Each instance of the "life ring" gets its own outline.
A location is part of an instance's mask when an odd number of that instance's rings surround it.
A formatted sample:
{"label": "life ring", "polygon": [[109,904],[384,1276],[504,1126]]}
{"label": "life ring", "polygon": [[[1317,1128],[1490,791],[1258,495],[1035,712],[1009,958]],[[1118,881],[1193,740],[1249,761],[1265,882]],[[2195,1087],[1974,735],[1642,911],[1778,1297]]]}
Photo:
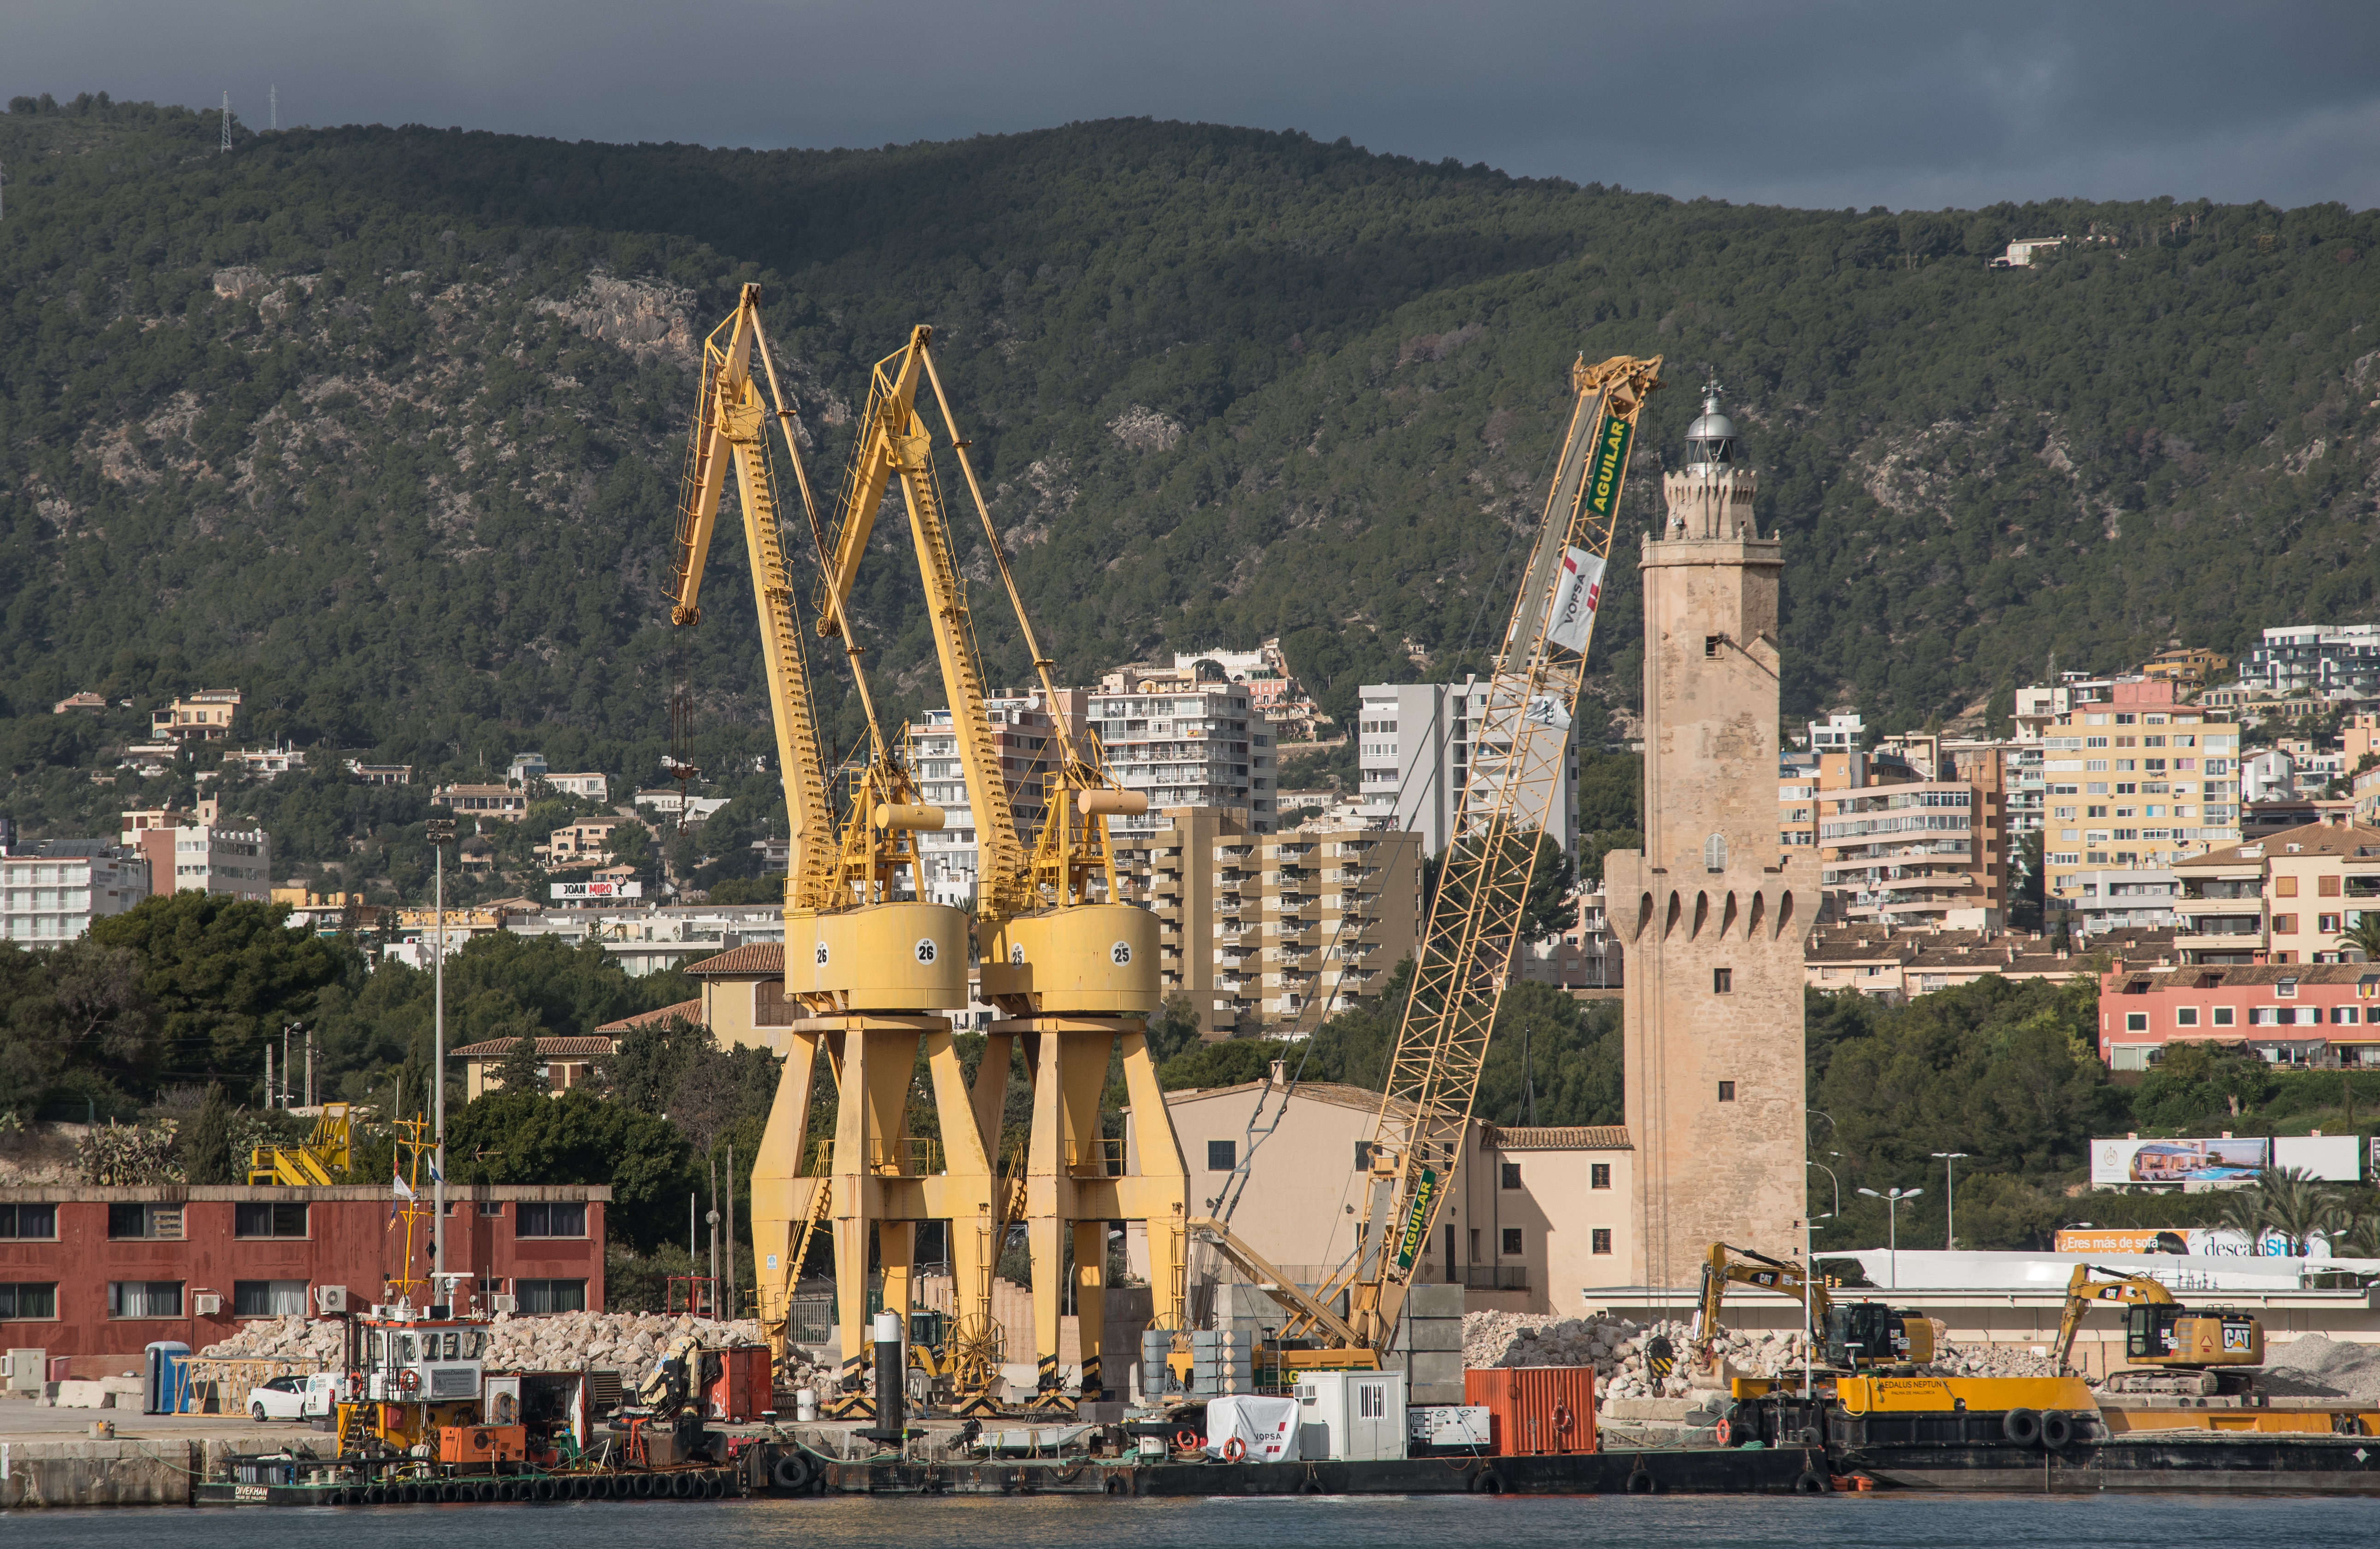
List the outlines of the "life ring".
{"label": "life ring", "polygon": [[1716,1422],[1713,1427],[1714,1440],[1717,1446],[1725,1447],[1731,1446],[1732,1429],[1729,1419],[1722,1417]]}
{"label": "life ring", "polygon": [[1551,1418],[1553,1429],[1558,1433],[1567,1434],[1573,1428],[1575,1418],[1572,1412],[1567,1406],[1558,1403],[1552,1412]]}
{"label": "life ring", "polygon": [[1225,1462],[1237,1462],[1245,1459],[1247,1450],[1245,1441],[1237,1436],[1228,1438],[1223,1446],[1221,1456]]}
{"label": "life ring", "polygon": [[1173,1439],[1176,1448],[1182,1450],[1203,1450],[1204,1439],[1196,1433],[1186,1428],[1177,1432]]}
{"label": "life ring", "polygon": [[414,1368],[405,1368],[399,1372],[395,1384],[401,1391],[407,1393],[418,1391],[421,1386],[421,1376],[419,1371]]}

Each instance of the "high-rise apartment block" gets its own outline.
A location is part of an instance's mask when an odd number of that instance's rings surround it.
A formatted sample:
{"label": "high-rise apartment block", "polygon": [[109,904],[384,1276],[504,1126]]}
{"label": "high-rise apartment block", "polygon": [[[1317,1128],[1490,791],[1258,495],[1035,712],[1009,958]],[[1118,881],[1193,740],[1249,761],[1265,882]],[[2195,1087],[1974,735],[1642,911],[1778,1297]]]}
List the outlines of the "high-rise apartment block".
{"label": "high-rise apartment block", "polygon": [[1753,518],[1754,475],[1737,461],[1733,427],[1712,400],[1689,430],[1686,466],[1663,478],[1669,518],[1662,535],[1645,539],[1638,561],[1644,587],[1645,847],[1606,856],[1606,899],[1625,951],[1624,1088],[1638,1222],[1631,1284],[1675,1288],[1692,1285],[1709,1244],[1718,1240],[1779,1256],[1800,1252],[1804,1202],[1805,1086],[1803,1008],[1804,941],[1819,913],[1818,865],[1811,851],[1777,844],[1779,540],[1759,539]]}
{"label": "high-rise apartment block", "polygon": [[[978,836],[951,711],[946,708],[929,711],[906,728],[911,766],[925,801],[944,810],[943,828],[918,833],[924,899],[958,907],[971,907],[977,896]],[[1058,765],[1057,719],[1040,693],[987,698],[986,711],[1002,773],[1011,793],[1012,815],[1020,838],[1029,846],[1046,814],[1045,779]],[[1079,696],[1073,711],[1079,721]]]}
{"label": "high-rise apartment block", "polygon": [[1401,960],[1414,953],[1419,908],[1420,843],[1410,831],[1312,826],[1278,833],[1255,833],[1245,814],[1235,809],[1173,808],[1158,815],[1161,827],[1117,838],[1118,870],[1127,896],[1159,915],[1161,984],[1165,998],[1186,997],[1197,1010],[1202,1034],[1212,1037],[1257,1029],[1309,1032],[1330,1014],[1370,1003]]}
{"label": "high-rise apartment block", "polygon": [[2046,911],[2086,934],[2121,926],[2159,926],[2172,924],[2179,888],[2173,863],[2240,840],[2239,730],[2222,713],[2179,703],[2172,683],[2122,679],[2109,684],[2104,697],[2078,698],[2043,730],[2043,772],[2047,785],[2045,854]]}
{"label": "high-rise apartment block", "polygon": [[[1489,684],[1475,678],[1452,684],[1380,684],[1361,686],[1355,737],[1366,818],[1420,833],[1427,854],[1440,853],[1453,831],[1463,791],[1471,778],[1488,710]],[[1560,758],[1548,811],[1553,817],[1552,836],[1567,855],[1576,853],[1578,760],[1574,726]],[[1489,759],[1488,768],[1506,768],[1509,760]],[[1491,799],[1484,793],[1474,795],[1475,803]]]}
{"label": "high-rise apartment block", "polygon": [[28,950],[53,947],[86,935],[93,919],[127,912],[151,894],[151,866],[139,849],[95,841],[62,840],[0,853],[0,938]]}
{"label": "high-rise apartment block", "polygon": [[1146,793],[1150,810],[1142,816],[1110,819],[1110,832],[1118,836],[1149,834],[1164,825],[1163,810],[1173,807],[1237,807],[1245,813],[1252,832],[1270,833],[1278,822],[1276,755],[1272,723],[1253,708],[1246,685],[1210,682],[1158,692],[1097,690],[1087,696],[1087,725],[1099,740],[1110,775],[1123,788]]}

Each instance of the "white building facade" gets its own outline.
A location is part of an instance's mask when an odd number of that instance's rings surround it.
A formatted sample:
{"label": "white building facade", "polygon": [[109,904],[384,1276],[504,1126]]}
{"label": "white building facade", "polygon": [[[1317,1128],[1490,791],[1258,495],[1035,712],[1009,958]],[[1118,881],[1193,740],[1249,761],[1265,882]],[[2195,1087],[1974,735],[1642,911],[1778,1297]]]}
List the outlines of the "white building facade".
{"label": "white building facade", "polygon": [[127,912],[151,894],[150,865],[139,851],[97,841],[56,841],[0,858],[0,938],[26,950],[53,947],[86,935],[93,919]]}
{"label": "white building facade", "polygon": [[[1489,707],[1489,684],[1469,677],[1459,684],[1365,684],[1360,690],[1355,736],[1366,817],[1422,834],[1425,854],[1439,854],[1447,845]],[[1549,805],[1549,832],[1566,854],[1576,853],[1578,759],[1574,724],[1566,740]]]}
{"label": "white building facade", "polygon": [[216,893],[256,902],[270,902],[271,887],[270,840],[265,831],[201,825],[173,830],[174,874],[170,890]]}
{"label": "white building facade", "polygon": [[1163,809],[1177,807],[1233,807],[1246,811],[1252,832],[1271,833],[1279,822],[1277,769],[1273,722],[1253,708],[1247,685],[1224,683],[1153,693],[1098,692],[1088,696],[1087,725],[1100,744],[1109,772],[1121,786],[1146,793],[1149,810],[1140,817],[1111,818],[1110,831],[1121,835],[1147,835],[1170,825]]}

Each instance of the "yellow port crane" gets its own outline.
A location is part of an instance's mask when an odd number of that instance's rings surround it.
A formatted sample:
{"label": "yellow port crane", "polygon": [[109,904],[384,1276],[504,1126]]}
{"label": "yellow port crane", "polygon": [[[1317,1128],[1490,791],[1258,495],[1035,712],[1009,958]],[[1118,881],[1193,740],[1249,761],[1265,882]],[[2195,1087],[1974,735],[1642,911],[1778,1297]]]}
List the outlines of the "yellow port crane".
{"label": "yellow port crane", "polygon": [[[978,845],[977,932],[981,997],[1006,1014],[990,1025],[972,1098],[983,1142],[996,1145],[1013,1047],[1021,1040],[1034,1100],[1020,1210],[1033,1265],[1038,1409],[1064,1411],[1074,1401],[1059,1386],[1058,1338],[1065,1290],[1072,1288],[1082,1349],[1080,1397],[1095,1400],[1104,1393],[1102,1295],[1111,1220],[1146,1221],[1158,1320],[1180,1326],[1186,1248],[1187,1175],[1145,1041],[1145,1020],[1160,1004],[1158,920],[1148,911],[1119,900],[1106,820],[1147,812],[1146,795],[1118,788],[1099,764],[1096,744],[1073,723],[1017,590],[930,350],[932,329],[918,325],[900,350],[877,363],[818,590],[817,632],[852,646],[844,605],[869,544],[878,510],[897,482],[907,516]],[[917,402],[929,390],[1053,720],[1056,765],[1046,778],[1046,815],[1029,850],[1020,828],[977,650],[975,627],[936,466],[934,436]],[[1099,1102],[1111,1058],[1119,1057],[1131,1103],[1128,1141],[1105,1139]],[[1072,1277],[1064,1272],[1062,1235],[1072,1234]],[[1005,1226],[1009,1190],[989,1227]]]}
{"label": "yellow port crane", "polygon": [[[1372,1364],[1390,1341],[1439,1212],[1471,1111],[1500,998],[1509,981],[1542,835],[1550,817],[1610,549],[1634,430],[1647,395],[1659,387],[1660,357],[1615,357],[1591,367],[1581,357],[1572,370],[1574,405],[1557,472],[1489,682],[1465,782],[1394,1047],[1369,1154],[1367,1223],[1350,1263],[1310,1295],[1287,1282],[1217,1218],[1194,1220],[1191,1228],[1285,1306],[1283,1366]],[[1322,1349],[1288,1349],[1302,1338]],[[1344,1295],[1344,1317],[1332,1307]]]}
{"label": "yellow port crane", "polygon": [[[708,336],[677,514],[670,616],[681,630],[699,624],[701,577],[731,466],[739,494],[790,829],[784,911],[784,1024],[767,1030],[786,1061],[752,1172],[753,1216],[760,1316],[783,1355],[790,1295],[814,1226],[832,1226],[844,1415],[869,1412],[861,1377],[869,1347],[862,1333],[871,1248],[884,1276],[887,1304],[906,1302],[917,1221],[951,1218],[961,1327],[988,1326],[992,1177],[945,1014],[967,1003],[965,912],[916,898],[917,832],[940,827],[942,813],[921,801],[879,728],[857,649],[842,632],[870,745],[839,830],[835,830],[784,548],[767,424],[775,419],[817,549],[819,526],[791,407],[785,404],[761,322],[758,285],[744,286],[735,313]],[[807,1144],[812,1088],[822,1065],[836,1085],[836,1127],[831,1146]],[[937,1138],[911,1133],[909,1085],[921,1040],[928,1053]]]}

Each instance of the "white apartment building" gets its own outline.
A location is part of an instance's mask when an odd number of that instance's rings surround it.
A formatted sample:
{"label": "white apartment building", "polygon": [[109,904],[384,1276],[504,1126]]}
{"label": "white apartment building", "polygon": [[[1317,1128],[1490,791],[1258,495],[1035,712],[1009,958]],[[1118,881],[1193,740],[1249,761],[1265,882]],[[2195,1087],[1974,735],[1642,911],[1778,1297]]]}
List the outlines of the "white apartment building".
{"label": "white apartment building", "polygon": [[0,856],[0,938],[28,950],[53,947],[86,935],[94,918],[126,913],[150,895],[150,866],[139,851],[97,841],[66,840]]}
{"label": "white apartment building", "polygon": [[1860,714],[1838,712],[1830,715],[1825,721],[1807,721],[1805,728],[1806,746],[1812,754],[1860,751],[1863,747],[1864,721]]}
{"label": "white apartment building", "polygon": [[[921,861],[920,896],[928,901],[965,908],[975,902],[978,878],[978,837],[952,712],[946,708],[932,710],[905,728],[912,771],[924,801],[944,810],[943,828],[917,834]],[[1045,812],[1044,778],[1057,765],[1056,719],[1038,693],[986,699],[987,715],[1004,779],[1011,793],[1012,815],[1021,840],[1029,846],[1037,835]]]}
{"label": "white apartment building", "polygon": [[528,752],[516,755],[506,770],[507,781],[525,786],[532,781],[542,781],[554,789],[565,793],[600,802],[608,801],[608,776],[599,771],[553,773],[541,753]]}
{"label": "white apartment building", "polygon": [[[1468,678],[1459,684],[1390,684],[1361,686],[1356,733],[1361,786],[1366,818],[1421,834],[1425,854],[1438,855],[1447,845],[1489,707],[1489,684],[1485,679]],[[1549,804],[1549,830],[1565,853],[1576,853],[1578,752],[1574,725],[1569,730]]]}
{"label": "white apartment building", "polygon": [[266,831],[236,829],[209,825],[171,829],[173,869],[170,890],[216,893],[261,902],[271,902],[270,841]]}
{"label": "white apartment building", "polygon": [[2239,664],[2240,685],[2282,696],[2307,694],[2328,696],[2350,690],[2367,696],[2380,692],[2380,624],[2338,625],[2313,624],[2265,629],[2260,642]]}
{"label": "white apartment building", "polygon": [[1276,758],[1273,722],[1253,708],[1248,684],[1210,683],[1154,693],[1101,690],[1087,696],[1087,725],[1099,741],[1109,772],[1121,786],[1146,793],[1149,810],[1140,817],[1111,818],[1109,830],[1119,837],[1147,835],[1171,824],[1163,809],[1178,807],[1232,807],[1245,811],[1252,832],[1272,833],[1278,822]]}

